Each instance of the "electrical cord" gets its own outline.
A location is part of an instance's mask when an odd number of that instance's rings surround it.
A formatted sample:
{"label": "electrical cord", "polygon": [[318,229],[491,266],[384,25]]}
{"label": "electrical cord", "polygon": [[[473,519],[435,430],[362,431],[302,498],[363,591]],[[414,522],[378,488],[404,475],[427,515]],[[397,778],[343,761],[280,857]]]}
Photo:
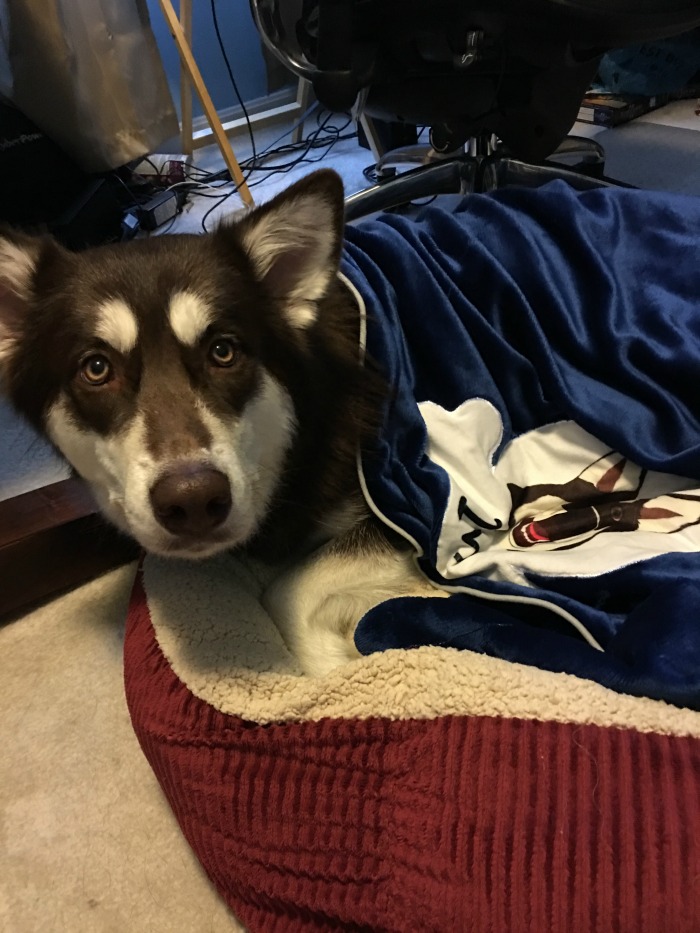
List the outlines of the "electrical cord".
{"label": "electrical cord", "polygon": [[[210,8],[217,41],[233,88],[244,115],[250,136],[253,164],[257,158],[257,152],[255,138],[249,114],[239,90],[221,35],[215,4],[215,0],[210,0]],[[218,197],[218,201],[203,215],[201,223],[203,231],[207,233],[206,221],[210,214],[230,197],[237,192],[240,186],[236,185],[231,191],[224,195]],[[249,167],[244,177],[244,183],[247,183],[253,168]]]}
{"label": "electrical cord", "polygon": [[[301,164],[315,164],[323,160],[339,141],[356,138],[357,132],[344,133],[353,120],[349,114],[342,114],[343,122],[337,124],[332,120],[339,115],[323,110],[316,102],[288,129],[254,156],[240,164],[247,180],[258,173],[262,176],[246,183],[251,187],[258,186],[274,175],[289,172]],[[207,198],[215,202],[203,215],[201,223],[203,232],[207,232],[207,221],[213,211],[222,206],[230,197],[238,192],[238,186],[232,184],[228,170],[208,171],[193,165],[184,164],[182,168],[185,180],[161,187],[154,178],[162,181],[163,177],[152,160],[144,158],[158,173],[154,176],[142,176],[133,189],[117,176],[119,182],[129,194],[131,203],[136,207],[149,199],[156,190],[174,190],[178,196],[180,209],[188,197]],[[301,142],[276,145],[310,117],[316,110],[316,126]]]}
{"label": "electrical cord", "polygon": [[[231,180],[228,170],[215,173],[210,173],[190,165],[187,169],[182,169],[188,180],[167,186],[164,190],[180,189],[176,193],[180,208],[188,195],[195,194],[200,197],[208,197],[218,200],[206,213],[202,221],[203,228],[206,232],[205,220],[216,207],[238,190],[238,184],[229,192],[223,195],[208,194],[198,189],[215,187],[207,183],[217,178],[226,184]],[[252,164],[247,167],[247,174],[243,177],[246,183],[254,168],[257,157],[256,142],[250,117],[234,76],[222,36],[215,4],[215,0],[210,0],[211,16],[218,45],[233,89],[244,115],[249,133],[252,151]],[[156,179],[162,180],[161,172],[152,159],[147,157],[143,159],[156,172]],[[128,192],[129,187],[115,175]],[[135,204],[139,203],[130,192]],[[172,227],[172,220],[168,228]]]}
{"label": "electrical cord", "polygon": [[[256,186],[275,174],[285,173],[304,163],[314,164],[322,160],[339,140],[355,138],[356,133],[342,135],[352,121],[350,114],[345,114],[345,122],[341,128],[328,123],[334,115],[329,112],[321,121],[319,104],[315,103],[298,119],[294,125],[260,152],[258,152],[252,124],[247,108],[238,87],[222,36],[215,1],[210,0],[211,16],[219,48],[233,89],[244,115],[251,143],[252,154],[250,158],[241,163],[245,183],[250,187]],[[234,194],[238,192],[240,185],[234,185],[227,169],[214,172],[208,172],[196,166],[183,166],[183,172],[186,180],[169,185],[165,190],[176,189],[180,205],[189,197],[205,197],[215,201],[202,217],[201,224],[203,231],[207,232],[206,221],[213,211],[220,207]],[[318,127],[301,142],[277,146],[275,145],[304,123],[315,110]],[[295,158],[280,164],[267,165],[270,161],[297,153]],[[157,178],[162,181],[160,170],[151,159],[145,158],[146,162],[154,169]],[[264,172],[264,178],[248,183],[253,172]],[[321,155],[315,158],[308,155],[314,149],[326,149]],[[210,193],[230,185],[231,189],[221,194]],[[212,183],[221,182],[220,186]]]}
{"label": "electrical cord", "polygon": [[[342,135],[344,131],[350,123],[352,118],[347,114],[345,124],[340,128],[333,126],[328,127],[328,122],[334,114],[330,113],[301,144],[288,144],[271,151],[265,151],[258,160],[260,164],[255,167],[271,172],[277,172],[290,169],[304,161],[319,161],[318,159],[308,160],[305,157],[311,149],[328,147],[326,152],[321,158],[325,157],[330,148],[339,141],[356,137],[356,133]],[[301,156],[286,164],[276,165],[271,169],[264,169],[264,161],[295,151],[303,145],[303,152]],[[322,137],[321,131],[326,131],[329,135]]]}
{"label": "electrical cord", "polygon": [[[334,145],[342,139],[350,139],[356,137],[356,133],[342,135],[344,131],[352,121],[350,114],[344,114],[345,122],[341,127],[329,125],[329,121],[336,115],[329,111],[323,119],[317,113],[317,128],[299,143],[290,144],[272,149],[268,148],[256,156],[255,160],[251,159],[241,164],[241,168],[248,172],[247,178],[254,172],[264,172],[264,177],[248,183],[249,188],[261,184],[274,174],[287,173],[302,163],[313,164],[319,162],[326,157]],[[210,215],[238,190],[237,186],[225,194],[219,196],[219,203],[213,205],[202,217],[201,225],[204,232],[208,230],[206,222]],[[263,164],[273,158],[289,154],[292,152],[300,152],[296,159],[277,165],[267,166]],[[308,157],[311,150],[325,147],[325,151],[315,158]],[[292,132],[295,127],[291,127],[280,139]],[[194,195],[200,196],[195,190]]]}
{"label": "electrical cord", "polygon": [[297,120],[294,124],[271,143],[260,153],[261,156],[267,153],[283,139],[305,123],[308,118],[316,111],[320,110],[322,105],[316,100]]}
{"label": "electrical cord", "polygon": [[257,156],[255,138],[252,125],[249,114],[239,90],[233,72],[222,38],[219,25],[218,16],[216,10],[215,0],[210,0],[210,6],[213,23],[217,40],[234,92],[241,107],[245,118],[249,133],[254,161]]}

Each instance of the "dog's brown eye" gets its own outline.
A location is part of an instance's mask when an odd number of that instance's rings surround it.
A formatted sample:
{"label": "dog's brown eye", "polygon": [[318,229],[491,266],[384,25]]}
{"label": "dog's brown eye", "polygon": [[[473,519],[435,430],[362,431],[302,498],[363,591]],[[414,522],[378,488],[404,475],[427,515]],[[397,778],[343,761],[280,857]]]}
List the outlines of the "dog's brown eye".
{"label": "dog's brown eye", "polygon": [[82,361],[80,371],[81,378],[87,383],[92,386],[99,386],[104,384],[109,381],[112,375],[112,369],[111,364],[108,358],[102,354],[93,354]]}
{"label": "dog's brown eye", "polygon": [[237,348],[235,342],[231,339],[222,337],[214,340],[210,346],[209,353],[209,357],[212,362],[218,366],[223,367],[230,367],[235,362],[237,355]]}

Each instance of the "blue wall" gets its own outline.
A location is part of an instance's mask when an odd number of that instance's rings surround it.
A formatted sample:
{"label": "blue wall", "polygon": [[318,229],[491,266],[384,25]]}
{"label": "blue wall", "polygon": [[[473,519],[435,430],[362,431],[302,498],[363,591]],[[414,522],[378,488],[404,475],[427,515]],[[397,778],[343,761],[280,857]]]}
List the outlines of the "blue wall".
{"label": "blue wall", "polygon": [[[247,0],[214,0],[220,31],[235,79],[245,102],[267,95],[267,77],[259,39]],[[193,0],[193,53],[215,107],[220,111],[238,104],[217,41],[212,19],[210,0]],[[177,48],[165,22],[158,0],[147,0],[153,29],[161,54],[173,97],[179,112],[179,88],[180,74]],[[195,116],[203,114],[197,95],[193,93],[193,111]],[[175,10],[179,13],[179,4],[174,1]]]}

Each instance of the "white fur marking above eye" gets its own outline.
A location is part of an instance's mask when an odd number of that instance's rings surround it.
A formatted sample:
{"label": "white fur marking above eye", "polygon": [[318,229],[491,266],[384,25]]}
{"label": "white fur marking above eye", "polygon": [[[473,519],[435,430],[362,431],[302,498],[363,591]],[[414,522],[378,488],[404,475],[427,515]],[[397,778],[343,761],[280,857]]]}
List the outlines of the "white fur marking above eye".
{"label": "white fur marking above eye", "polygon": [[134,314],[124,300],[114,298],[106,301],[99,306],[96,318],[95,336],[103,340],[115,349],[124,354],[133,350],[136,345],[138,337],[138,324]]}
{"label": "white fur marking above eye", "polygon": [[289,320],[292,325],[302,329],[313,324],[317,317],[317,309],[316,304],[312,301],[306,301],[300,300],[288,305],[286,311]]}
{"label": "white fur marking above eye", "polygon": [[171,297],[168,313],[171,328],[177,339],[186,346],[194,346],[202,337],[213,320],[213,312],[207,303],[195,293],[190,291],[178,291]]}

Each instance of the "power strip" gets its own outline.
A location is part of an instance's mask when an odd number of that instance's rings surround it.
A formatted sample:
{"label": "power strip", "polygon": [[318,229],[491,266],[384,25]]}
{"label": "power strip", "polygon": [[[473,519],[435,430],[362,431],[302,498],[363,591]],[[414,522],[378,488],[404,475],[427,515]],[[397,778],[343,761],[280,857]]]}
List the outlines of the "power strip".
{"label": "power strip", "polygon": [[157,153],[146,157],[133,167],[132,172],[156,184],[166,186],[187,180],[187,170],[193,163],[192,155],[177,153],[168,154]]}

